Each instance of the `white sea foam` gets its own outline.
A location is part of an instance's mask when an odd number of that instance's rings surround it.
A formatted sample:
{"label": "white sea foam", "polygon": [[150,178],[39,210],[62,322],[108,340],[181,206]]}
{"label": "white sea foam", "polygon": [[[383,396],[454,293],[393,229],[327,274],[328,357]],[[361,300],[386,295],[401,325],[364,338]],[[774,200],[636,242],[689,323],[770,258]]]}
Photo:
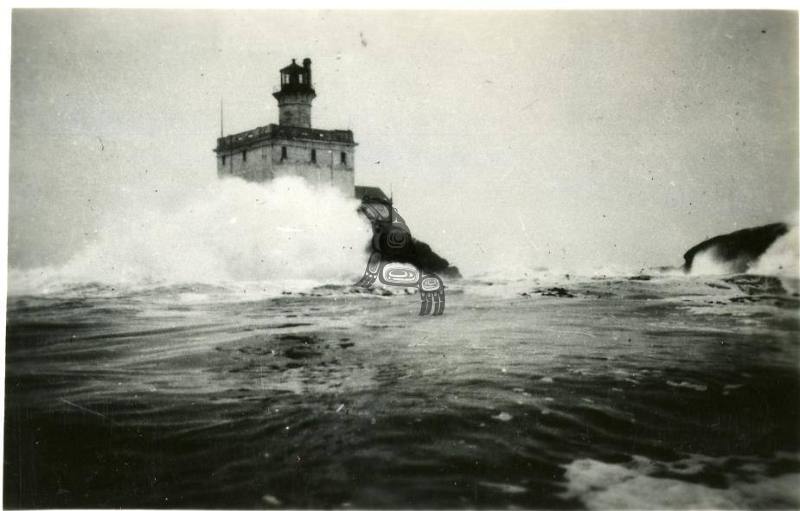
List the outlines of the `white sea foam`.
{"label": "white sea foam", "polygon": [[525,493],[528,491],[524,486],[511,484],[507,483],[502,483],[483,481],[479,481],[478,485],[498,491],[502,493],[509,494],[520,494]]}
{"label": "white sea foam", "polygon": [[83,283],[94,282],[116,285],[166,284],[183,282],[206,283],[249,281],[268,281],[274,284],[285,281],[347,282],[356,280],[366,264],[365,251],[371,232],[369,224],[356,213],[358,201],[343,196],[334,188],[312,188],[302,179],[288,177],[263,184],[251,183],[236,179],[225,179],[201,190],[181,207],[169,213],[150,211],[133,204],[106,218],[98,233],[98,239],[62,266],[23,270],[11,269],[9,276],[9,293],[45,292]]}
{"label": "white sea foam", "polygon": [[713,276],[728,275],[734,273],[733,267],[732,263],[723,261],[717,254],[716,249],[713,247],[696,254],[692,261],[691,270],[691,275],[704,276]]}
{"label": "white sea foam", "polygon": [[799,245],[800,233],[798,233],[798,228],[795,224],[787,233],[776,240],[765,252],[748,271],[748,273],[764,275],[772,275],[797,278],[800,277],[800,250]]}
{"label": "white sea foam", "polygon": [[709,465],[718,465],[717,461],[725,460],[697,456],[671,463],[656,462],[636,455],[631,462],[624,464],[610,464],[591,459],[576,460],[566,465],[567,490],[563,495],[568,498],[577,498],[590,509],[707,509],[786,508],[797,509],[800,505],[800,474],[792,473],[774,477],[768,477],[763,463],[756,462],[749,464],[757,469],[746,476],[730,477],[728,488],[716,488],[668,477],[654,477],[655,473],[671,472],[677,475],[697,474]]}
{"label": "white sea foam", "polygon": [[667,385],[674,387],[679,387],[691,389],[700,392],[704,392],[709,388],[705,385],[692,383],[685,381],[675,382],[667,379]]}

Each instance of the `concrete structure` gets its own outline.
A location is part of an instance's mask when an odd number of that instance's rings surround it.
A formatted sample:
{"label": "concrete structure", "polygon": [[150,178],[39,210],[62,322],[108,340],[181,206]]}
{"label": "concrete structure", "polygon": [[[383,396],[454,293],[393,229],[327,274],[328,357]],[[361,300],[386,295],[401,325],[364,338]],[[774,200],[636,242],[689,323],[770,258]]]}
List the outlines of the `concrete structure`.
{"label": "concrete structure", "polygon": [[294,175],[303,177],[314,184],[330,184],[337,187],[350,196],[355,196],[354,177],[354,153],[356,145],[351,130],[324,130],[311,128],[311,104],[316,95],[312,86],[311,59],[305,58],[301,67],[293,61],[290,65],[280,70],[280,90],[273,94],[279,105],[279,124],[271,124],[240,133],[219,137],[216,148],[218,176],[237,176],[250,181],[266,181],[284,175]]}

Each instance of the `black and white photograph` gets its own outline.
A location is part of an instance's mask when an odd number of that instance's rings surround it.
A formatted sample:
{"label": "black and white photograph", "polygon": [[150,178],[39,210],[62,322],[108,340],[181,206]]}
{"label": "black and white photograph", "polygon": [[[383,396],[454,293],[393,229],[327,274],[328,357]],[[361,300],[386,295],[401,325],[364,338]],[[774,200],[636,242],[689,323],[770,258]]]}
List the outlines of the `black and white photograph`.
{"label": "black and white photograph", "polygon": [[800,278],[798,242],[798,11],[775,9],[434,9],[413,9],[238,8],[9,8],[7,220],[2,467],[3,509],[800,509]]}

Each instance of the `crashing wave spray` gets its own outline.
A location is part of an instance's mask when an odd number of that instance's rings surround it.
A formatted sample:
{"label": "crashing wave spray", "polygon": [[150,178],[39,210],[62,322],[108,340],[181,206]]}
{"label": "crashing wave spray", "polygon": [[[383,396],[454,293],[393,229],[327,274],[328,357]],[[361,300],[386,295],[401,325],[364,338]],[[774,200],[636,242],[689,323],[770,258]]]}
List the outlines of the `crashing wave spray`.
{"label": "crashing wave spray", "polygon": [[717,253],[716,249],[712,247],[696,255],[691,267],[690,274],[694,275],[711,276],[727,275],[736,273],[732,268],[732,264],[721,259]]}
{"label": "crashing wave spray", "polygon": [[790,228],[789,232],[777,239],[754,264],[748,269],[748,273],[763,275],[772,275],[786,277],[800,278],[800,234],[798,231],[798,226],[795,225]]}
{"label": "crashing wave spray", "polygon": [[40,292],[87,283],[139,285],[185,283],[222,283],[242,281],[268,281],[273,282],[311,280],[319,282],[355,282],[366,260],[365,249],[371,236],[369,224],[357,214],[358,201],[327,187],[313,188],[300,178],[286,177],[262,184],[230,179],[215,182],[172,214],[143,210],[140,205],[131,204],[124,213],[103,219],[97,240],[62,266],[9,271],[9,288],[11,293]]}
{"label": "crashing wave spray", "polygon": [[752,228],[744,229],[710,238],[694,246],[684,254],[684,269],[694,275],[717,275],[747,273],[759,273],[765,275],[785,275],[792,272],[792,268],[796,268],[796,262],[791,262],[789,258],[797,259],[796,227],[780,222]]}

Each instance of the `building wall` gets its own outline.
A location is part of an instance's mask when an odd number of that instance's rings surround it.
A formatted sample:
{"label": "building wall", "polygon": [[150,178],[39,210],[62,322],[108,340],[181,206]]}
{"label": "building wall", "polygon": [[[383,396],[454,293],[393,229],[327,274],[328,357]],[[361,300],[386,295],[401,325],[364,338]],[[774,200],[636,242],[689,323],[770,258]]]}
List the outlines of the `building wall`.
{"label": "building wall", "polygon": [[217,172],[220,177],[227,175],[237,176],[249,181],[265,181],[273,178],[272,164],[272,148],[269,144],[247,148],[245,159],[244,151],[240,150],[232,153],[217,156]]}
{"label": "building wall", "polygon": [[[354,147],[342,144],[310,141],[287,140],[285,141],[271,141],[263,145],[248,148],[245,161],[242,149],[224,156],[225,163],[223,165],[223,155],[218,155],[217,160],[218,176],[232,175],[251,181],[261,182],[270,180],[276,177],[287,175],[303,177],[313,184],[331,184],[341,190],[347,196],[352,196],[354,192]],[[311,150],[316,150],[316,162],[312,161]],[[284,146],[286,150],[286,159],[282,158]],[[341,159],[344,152],[344,163]]]}

